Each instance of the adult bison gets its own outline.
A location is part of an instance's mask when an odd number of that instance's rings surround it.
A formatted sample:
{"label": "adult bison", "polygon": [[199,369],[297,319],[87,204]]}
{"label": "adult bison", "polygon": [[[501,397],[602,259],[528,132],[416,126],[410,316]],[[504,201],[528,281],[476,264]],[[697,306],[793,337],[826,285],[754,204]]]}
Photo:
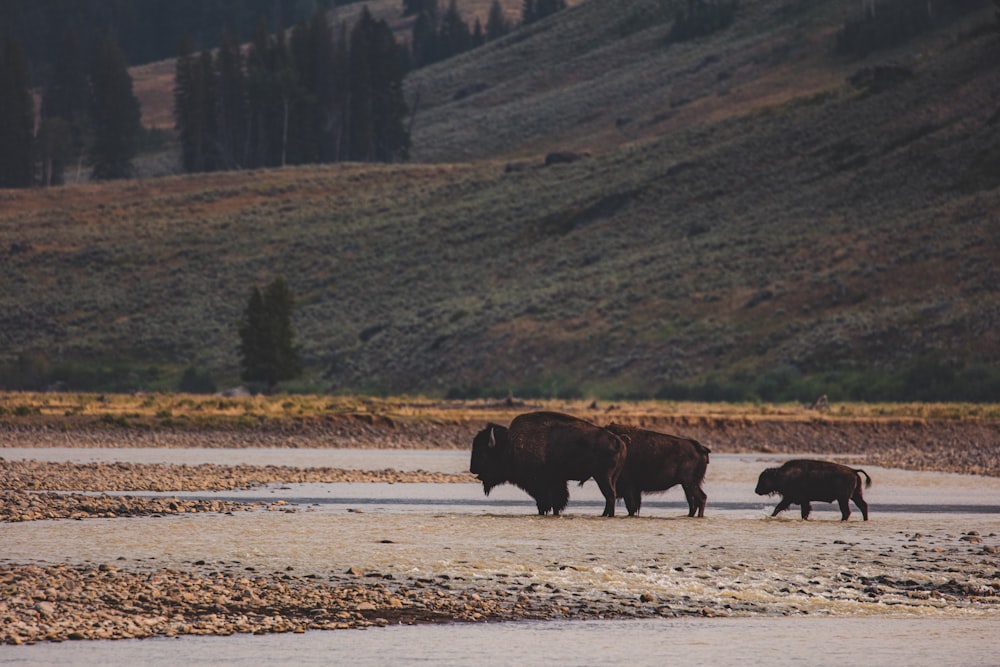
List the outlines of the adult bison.
{"label": "adult bison", "polygon": [[477,434],[473,440],[470,471],[482,482],[485,494],[500,484],[510,483],[522,489],[535,499],[539,515],[559,515],[568,504],[568,480],[584,481],[594,478],[606,500],[603,516],[614,516],[616,497],[616,482],[625,464],[626,444],[621,437],[582,419],[554,412],[532,412],[515,417],[508,428],[491,423]]}
{"label": "adult bison", "polygon": [[624,499],[630,517],[639,514],[642,493],[665,491],[678,484],[682,485],[689,507],[689,517],[703,517],[707,496],[701,488],[709,461],[710,450],[695,440],[620,424],[612,423],[606,429],[628,440],[626,464],[616,486],[617,497]]}
{"label": "adult bison", "polygon": [[837,500],[844,522],[848,519],[851,513],[849,501],[853,500],[862,513],[864,520],[868,521],[868,506],[862,495],[862,483],[859,473],[866,477],[865,487],[871,487],[871,479],[865,471],[832,462],[806,459],[787,460],[781,467],[765,469],[760,475],[755,491],[759,495],[781,494],[782,498],[773,511],[772,517],[789,508],[791,504],[800,504],[802,518],[807,519],[811,511],[810,501],[832,502]]}

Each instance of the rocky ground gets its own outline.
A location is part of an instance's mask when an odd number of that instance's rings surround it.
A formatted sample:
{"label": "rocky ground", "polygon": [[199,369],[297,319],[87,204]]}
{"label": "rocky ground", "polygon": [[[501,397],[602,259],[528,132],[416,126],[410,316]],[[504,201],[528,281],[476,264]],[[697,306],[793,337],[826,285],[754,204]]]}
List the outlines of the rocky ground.
{"label": "rocky ground", "polygon": [[[0,564],[0,643],[27,644],[43,641],[139,638],[155,636],[256,634],[324,629],[351,629],[398,624],[527,620],[722,616],[796,613],[796,606],[775,610],[766,601],[738,600],[741,587],[719,579],[719,591],[734,585],[730,604],[690,595],[665,599],[654,593],[633,594],[577,588],[566,589],[503,575],[472,583],[444,575],[401,581],[388,574],[368,573],[352,568],[342,573],[323,575],[256,571],[239,563],[209,564],[198,560],[185,569],[133,569],[116,564],[50,565]],[[862,605],[882,602],[906,613],[924,613],[942,607],[974,613],[1000,613],[1000,572],[996,569],[997,536],[971,533],[946,539],[947,549],[924,542],[925,536],[913,535],[910,550],[880,555],[887,560],[914,560],[928,563],[905,576],[865,576],[850,571],[850,565],[833,580],[812,578],[805,582],[799,571],[786,572],[770,584],[794,592],[799,605],[812,599]],[[720,565],[689,566],[687,575],[714,577]]]}
{"label": "rocky ground", "polygon": [[[355,571],[327,576],[248,572],[234,565],[214,566],[198,562],[185,571],[135,569],[122,565],[0,563],[0,643],[18,644],[49,640],[303,631],[307,629],[354,628],[393,623],[710,614],[714,611],[697,603],[669,605],[645,596],[591,598],[586,595],[501,581],[485,587],[454,586],[445,580],[394,581],[390,576]],[[270,483],[325,482],[467,482],[470,476],[388,470],[370,471],[270,466],[173,465],[120,463],[49,463],[0,459],[0,523],[42,519],[147,516],[193,512],[296,511],[280,503],[262,504],[114,495],[102,492],[122,492],[247,489]],[[822,452],[885,467],[1000,476],[1000,425],[990,421],[940,420],[778,420],[657,418],[636,421],[646,427],[695,437],[719,453],[760,452],[799,454]],[[3,447],[248,447],[318,447],[467,448],[480,423],[402,425],[391,422],[360,423],[339,429],[198,432],[140,429],[85,429],[69,431],[46,427],[0,427],[0,455]],[[901,599],[940,599],[949,604],[998,605],[998,587],[976,582],[1000,580],[995,566],[997,537],[992,534],[976,554],[974,583],[964,583],[959,575],[937,583],[887,580],[857,582],[857,595],[894,595]],[[983,539],[972,534],[963,537],[970,545]],[[991,573],[982,569],[988,562],[995,563]]]}

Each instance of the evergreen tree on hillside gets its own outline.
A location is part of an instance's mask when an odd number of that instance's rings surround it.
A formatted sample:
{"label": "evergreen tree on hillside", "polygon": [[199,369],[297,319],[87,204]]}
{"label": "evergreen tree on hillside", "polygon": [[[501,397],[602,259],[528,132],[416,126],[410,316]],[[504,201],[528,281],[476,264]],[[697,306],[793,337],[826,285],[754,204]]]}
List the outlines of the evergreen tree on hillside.
{"label": "evergreen tree on hillside", "polygon": [[522,24],[527,25],[542,19],[566,8],[566,4],[565,0],[524,0],[522,7]]}
{"label": "evergreen tree on hillside", "polygon": [[302,367],[299,347],[295,344],[295,334],[292,324],[294,301],[293,293],[283,278],[278,277],[262,291],[254,285],[238,329],[240,340],[239,350],[242,370],[241,378],[249,382],[264,382],[270,394],[278,383],[301,375]]}
{"label": "evergreen tree on hillside", "polygon": [[269,35],[263,22],[254,35],[247,57],[246,75],[250,118],[250,136],[251,155],[247,166],[279,166],[287,163],[287,138],[293,99],[297,90],[297,79],[282,29],[274,35]]}
{"label": "evergreen tree on hillside", "polygon": [[350,119],[348,100],[350,93],[350,65],[349,32],[346,22],[342,22],[335,40],[335,48],[333,64],[330,69],[332,81],[334,99],[327,118],[330,126],[332,155],[330,159],[334,161],[347,160],[349,155]]}
{"label": "evergreen tree on hillside", "polygon": [[332,128],[332,109],[336,102],[333,64],[335,55],[332,32],[324,12],[319,11],[307,22],[301,22],[293,31],[290,46],[299,89],[290,130],[291,163],[314,163],[328,160],[333,151],[331,146]]}
{"label": "evergreen tree on hillside", "polygon": [[418,68],[437,62],[440,58],[437,40],[438,36],[436,13],[428,11],[421,11],[415,18],[411,33],[411,59],[413,67]]}
{"label": "evergreen tree on hillside", "polygon": [[141,120],[139,103],[133,92],[132,83],[124,56],[112,37],[108,36],[98,40],[91,70],[91,115],[93,122],[94,137],[90,152],[93,178],[100,180],[127,177],[131,171],[131,161],[136,152]]}
{"label": "evergreen tree on hillside", "polygon": [[498,0],[493,0],[490,6],[486,22],[485,35],[487,41],[497,39],[509,33],[511,29],[510,23],[507,19],[503,9]]}
{"label": "evergreen tree on hillside", "polygon": [[477,48],[483,45],[486,40],[484,29],[478,17],[477,17],[474,22],[471,38],[470,48]]}
{"label": "evergreen tree on hillside", "polygon": [[243,60],[238,43],[226,28],[222,35],[221,46],[217,52],[214,65],[217,81],[218,127],[220,168],[229,169],[238,169],[246,164],[247,156],[248,116],[246,82],[243,67]]}
{"label": "evergreen tree on hillside", "polygon": [[450,0],[448,7],[441,19],[441,23],[438,33],[438,54],[440,59],[445,59],[464,52],[470,49],[472,45],[471,33],[468,26],[463,19],[457,7],[456,0]]}
{"label": "evergreen tree on hillside", "polygon": [[391,30],[384,20],[375,20],[366,8],[351,33],[350,44],[350,83],[348,112],[350,117],[350,159],[362,161],[392,161],[406,159],[409,151],[409,135],[403,123],[408,111],[403,96],[399,49]]}
{"label": "evergreen tree on hillside", "polygon": [[30,88],[30,66],[21,44],[12,38],[0,39],[0,188],[18,188],[31,186],[33,182],[33,169],[32,146],[34,126],[34,103]]}
{"label": "evergreen tree on hillside", "polygon": [[200,53],[195,52],[193,39],[187,38],[182,41],[181,51],[175,66],[174,107],[175,127],[179,131],[183,169],[188,172],[213,171],[219,167],[218,148],[219,143],[216,102],[217,94],[217,83],[211,56],[207,51]]}
{"label": "evergreen tree on hillside", "polygon": [[38,141],[40,158],[42,163],[42,185],[58,185],[65,182],[65,172],[71,163],[75,163],[77,175],[81,167],[90,129],[90,92],[87,63],[79,38],[75,31],[69,30],[64,37],[52,66],[48,82],[45,87],[40,110],[41,122]]}

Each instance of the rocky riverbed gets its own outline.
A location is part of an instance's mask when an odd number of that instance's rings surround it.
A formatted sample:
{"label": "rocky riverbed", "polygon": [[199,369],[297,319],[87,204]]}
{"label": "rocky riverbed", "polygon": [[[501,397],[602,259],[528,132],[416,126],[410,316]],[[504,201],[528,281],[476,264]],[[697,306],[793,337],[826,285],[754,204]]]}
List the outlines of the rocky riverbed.
{"label": "rocky riverbed", "polygon": [[[570,588],[499,572],[487,580],[467,581],[446,574],[412,579],[354,568],[333,573],[264,572],[237,562],[192,562],[180,569],[122,558],[109,564],[0,562],[0,641],[12,644],[79,639],[274,632],[359,628],[397,623],[798,613],[791,609],[749,601],[720,606],[716,599],[687,595],[666,599],[658,594]],[[297,512],[282,501],[267,504],[119,495],[123,493],[250,489],[264,484],[312,482],[468,482],[465,474],[238,465],[185,465],[114,463],[53,463],[0,460],[0,524],[33,520],[139,517],[141,521],[185,513]],[[718,453],[760,452],[788,454],[827,452],[853,461],[895,468],[1000,476],[1000,429],[993,421],[838,421],[664,420],[643,421],[643,426],[695,436]],[[856,556],[828,577],[804,577],[801,571],[778,572],[776,586],[804,599],[827,600],[841,598],[855,605],[878,601],[915,612],[942,607],[1000,613],[1000,572],[997,568],[998,530],[968,531],[931,539],[917,534],[902,536],[899,549],[869,549],[880,575],[851,573]],[[426,447],[466,448],[479,423],[407,426],[403,423],[360,423],[344,432],[302,429],[289,432],[199,432],[114,429],[0,428],[1,445],[24,447],[241,447]],[[729,584],[720,574],[732,565],[721,551],[715,564],[655,562],[647,566],[719,582],[718,590],[739,599],[746,575],[738,570]]]}
{"label": "rocky riverbed", "polygon": [[[353,567],[338,573],[261,572],[237,562],[218,563],[192,562],[184,569],[158,569],[120,557],[118,563],[71,565],[0,564],[0,643],[17,644],[51,641],[245,633],[296,632],[319,629],[352,629],[398,624],[526,620],[635,618],[806,613],[811,600],[860,607],[882,603],[905,613],[920,614],[943,607],[975,613],[1000,613],[1000,574],[996,562],[998,535],[980,536],[974,531],[958,536],[906,535],[907,549],[883,551],[880,555],[887,570],[898,571],[911,559],[906,576],[861,574],[847,562],[840,573],[813,574],[807,581],[795,569],[770,575],[767,586],[787,593],[796,602],[780,607],[765,597],[741,597],[747,575],[730,579],[722,566],[713,562],[671,567],[676,578],[711,578],[719,582],[712,596],[693,594],[666,598],[655,592],[634,593],[541,583],[533,576],[502,573],[474,581],[447,575],[402,579],[389,574],[363,571]],[[648,563],[650,570],[663,569],[667,564]],[[718,596],[731,601],[720,606]]]}

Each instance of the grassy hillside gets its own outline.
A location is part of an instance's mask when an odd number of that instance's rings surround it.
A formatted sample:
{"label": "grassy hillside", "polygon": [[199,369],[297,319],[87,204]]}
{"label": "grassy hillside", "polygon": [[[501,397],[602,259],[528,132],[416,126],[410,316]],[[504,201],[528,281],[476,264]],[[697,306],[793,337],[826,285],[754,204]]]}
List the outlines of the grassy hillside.
{"label": "grassy hillside", "polygon": [[[553,21],[410,77],[409,94],[420,91],[413,150],[423,164],[348,165],[175,177],[0,194],[0,276],[0,361],[38,371],[85,366],[118,360],[136,372],[130,383],[163,387],[191,364],[225,384],[237,381],[236,326],[250,286],[283,274],[300,300],[295,322],[310,373],[301,384],[320,389],[448,394],[505,392],[594,396],[675,394],[683,382],[711,395],[736,387],[775,400],[785,391],[880,397],[903,389],[993,387],[1000,363],[1000,222],[999,43],[989,10],[861,61],[834,55],[834,38],[848,11],[841,3],[789,0],[746,3],[729,29],[694,41],[666,45],[674,5],[651,0],[628,3],[587,0]],[[883,89],[851,85],[847,76],[891,58],[913,74]],[[590,150],[589,160],[542,167],[543,153],[554,147]],[[486,89],[456,101],[454,93],[473,82]],[[521,171],[504,170],[511,158],[525,163]]]}

